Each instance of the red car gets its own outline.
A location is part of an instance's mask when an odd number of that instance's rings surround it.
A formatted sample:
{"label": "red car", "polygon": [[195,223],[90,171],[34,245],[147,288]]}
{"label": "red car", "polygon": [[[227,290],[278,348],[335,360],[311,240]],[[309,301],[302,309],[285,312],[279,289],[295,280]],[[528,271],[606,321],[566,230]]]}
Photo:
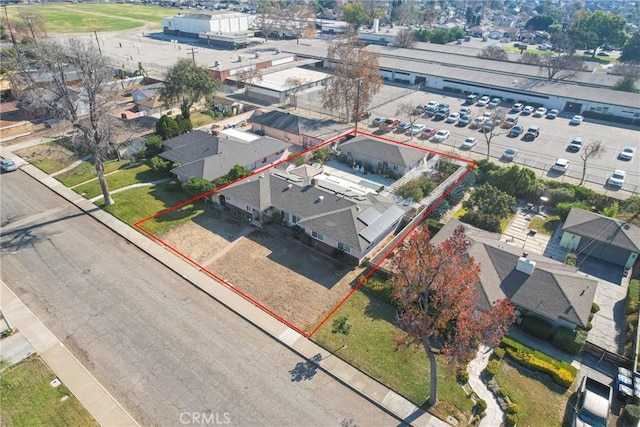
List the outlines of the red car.
{"label": "red car", "polygon": [[431,128],[427,127],[422,133],[422,138],[425,139],[429,139],[434,136],[437,132],[438,131],[434,128]]}
{"label": "red car", "polygon": [[393,118],[388,118],[380,125],[380,129],[385,131],[389,131],[393,130],[398,127],[398,126],[401,122],[400,120]]}

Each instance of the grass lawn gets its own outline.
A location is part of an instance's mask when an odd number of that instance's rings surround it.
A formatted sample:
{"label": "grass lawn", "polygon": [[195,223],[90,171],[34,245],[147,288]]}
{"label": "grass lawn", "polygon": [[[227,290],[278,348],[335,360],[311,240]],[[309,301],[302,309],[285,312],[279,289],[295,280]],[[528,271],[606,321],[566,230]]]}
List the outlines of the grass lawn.
{"label": "grass lawn", "polygon": [[[86,182],[97,177],[97,174],[94,166],[90,161],[86,161],[71,170],[64,173],[56,177],[61,182],[68,187],[72,187],[79,184]],[[115,171],[128,164],[128,161],[122,160],[120,161],[108,161],[104,163],[105,174]]]}
{"label": "grass lawn", "polygon": [[[33,357],[19,364],[9,368],[0,376],[0,392],[1,422],[3,426],[98,426],[96,422],[64,384],[54,388],[49,384],[56,376],[39,357]],[[68,400],[60,401],[64,396],[68,396]]]}
{"label": "grass lawn", "polygon": [[532,218],[529,225],[529,228],[546,235],[553,235],[558,226],[562,222],[558,215],[548,215],[545,219],[537,216]]}
{"label": "grass lawn", "polygon": [[190,119],[194,127],[198,127],[215,122],[217,120],[208,115],[204,114],[203,113],[198,111],[199,112],[192,112],[190,116]]}
{"label": "grass lawn", "polygon": [[511,399],[519,405],[519,420],[518,425],[523,427],[532,426],[559,427],[563,425],[563,420],[571,392],[557,385],[546,376],[532,372],[515,364],[511,364],[504,360],[500,361],[500,370],[495,377],[498,384],[507,391]]}
{"label": "grass lawn", "polygon": [[[173,191],[169,189],[169,182],[152,186],[138,187],[112,195],[116,204],[103,208],[122,221],[130,225],[190,198],[183,191]],[[144,228],[155,235],[161,236],[170,230],[196,217],[204,212],[206,206],[204,202],[200,201],[187,205],[178,210],[142,224]]]}
{"label": "grass lawn", "polygon": [[[395,323],[395,309],[385,301],[367,292],[357,290],[335,314],[333,318],[340,316],[347,316],[352,326],[351,333],[346,338],[347,348],[340,348],[342,342],[340,337],[331,333],[332,318],[314,335],[313,340],[320,345],[397,392],[419,406],[423,406],[429,395],[429,365],[428,360],[422,348],[411,349],[403,348],[396,349],[392,334],[400,332]],[[441,357],[438,369],[438,382],[439,404],[428,410],[442,418],[450,414],[459,419],[464,426],[471,413],[472,403],[456,380],[455,372],[451,372],[446,369],[446,360]]]}
{"label": "grass lawn", "polygon": [[[150,168],[148,164],[144,163],[134,167],[118,170],[105,177],[107,181],[110,190],[113,190],[137,183],[148,182],[162,178],[162,176]],[[73,190],[87,198],[91,198],[102,194],[101,188],[97,180],[94,180],[78,186]]]}

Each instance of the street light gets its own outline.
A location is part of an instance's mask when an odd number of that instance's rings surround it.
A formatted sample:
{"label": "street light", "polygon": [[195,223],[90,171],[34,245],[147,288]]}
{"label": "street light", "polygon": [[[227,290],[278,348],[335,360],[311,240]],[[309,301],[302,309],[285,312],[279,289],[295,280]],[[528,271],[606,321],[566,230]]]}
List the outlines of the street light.
{"label": "street light", "polygon": [[356,103],[355,124],[355,133],[357,136],[358,127],[358,123],[360,119],[359,114],[360,116],[360,106],[359,108],[360,100],[360,87],[362,86],[363,82],[362,78],[357,78],[357,94]]}

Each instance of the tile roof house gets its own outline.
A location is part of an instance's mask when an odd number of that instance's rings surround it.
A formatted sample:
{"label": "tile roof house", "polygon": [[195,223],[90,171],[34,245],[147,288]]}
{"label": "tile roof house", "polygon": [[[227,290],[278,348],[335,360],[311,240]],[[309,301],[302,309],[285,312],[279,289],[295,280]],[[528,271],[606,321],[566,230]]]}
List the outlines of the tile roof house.
{"label": "tile roof house", "polygon": [[212,181],[228,173],[231,168],[236,165],[244,166],[250,171],[259,170],[285,159],[289,156],[288,148],[292,145],[272,138],[260,136],[232,129],[226,129],[216,136],[198,130],[164,141],[164,150],[159,156],[181,165],[171,170],[181,182],[185,182],[189,177],[203,178]]}
{"label": "tile roof house", "polygon": [[455,220],[450,220],[431,240],[432,244],[436,245],[450,237],[459,225],[463,225],[470,244],[469,253],[480,266],[480,294],[479,309],[488,309],[495,301],[507,297],[518,310],[521,316],[531,315],[545,319],[555,327],[562,326],[572,329],[587,326],[592,304],[598,284],[597,280],[586,277],[574,268],[537,254],[523,255],[521,249],[500,241],[500,235],[475,228]]}
{"label": "tile roof house", "polygon": [[391,143],[376,139],[364,136],[357,136],[339,145],[338,148],[342,155],[346,156],[358,164],[370,164],[374,170],[385,172],[390,171],[397,175],[404,175],[411,170],[426,162],[429,153],[418,149],[396,143]]}
{"label": "tile roof house", "polygon": [[560,243],[562,247],[575,251],[579,254],[591,256],[622,266],[626,269],[630,269],[636,261],[640,252],[640,227],[595,213],[572,207],[563,225],[563,232]]}
{"label": "tile roof house", "polygon": [[374,190],[359,186],[349,181],[330,175],[319,168],[304,165],[299,167],[274,168],[236,183],[216,193],[214,201],[244,214],[251,220],[263,221],[279,213],[286,225],[299,227],[309,236],[314,247],[329,253],[337,249],[343,252],[353,260],[358,263],[371,254],[391,234],[402,226],[404,215],[408,207],[397,204],[389,198],[377,194]]}
{"label": "tile roof house", "polygon": [[257,115],[259,114],[254,115],[250,120],[253,132],[263,132],[265,135],[307,148],[313,147],[330,139],[350,129],[349,125],[339,123],[332,120],[321,120],[302,117],[276,110]]}

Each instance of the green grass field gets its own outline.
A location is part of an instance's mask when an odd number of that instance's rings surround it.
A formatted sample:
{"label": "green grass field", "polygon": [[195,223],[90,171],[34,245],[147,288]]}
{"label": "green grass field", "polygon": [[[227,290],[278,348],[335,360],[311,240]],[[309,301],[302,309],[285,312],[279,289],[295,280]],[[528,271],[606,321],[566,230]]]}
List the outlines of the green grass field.
{"label": "green grass field", "polygon": [[10,20],[18,20],[21,9],[27,7],[41,13],[46,23],[47,33],[79,33],[96,31],[100,32],[129,30],[147,25],[147,28],[162,28],[162,18],[176,14],[171,10],[163,7],[125,4],[56,4],[54,5],[20,6],[8,6],[7,10]]}

